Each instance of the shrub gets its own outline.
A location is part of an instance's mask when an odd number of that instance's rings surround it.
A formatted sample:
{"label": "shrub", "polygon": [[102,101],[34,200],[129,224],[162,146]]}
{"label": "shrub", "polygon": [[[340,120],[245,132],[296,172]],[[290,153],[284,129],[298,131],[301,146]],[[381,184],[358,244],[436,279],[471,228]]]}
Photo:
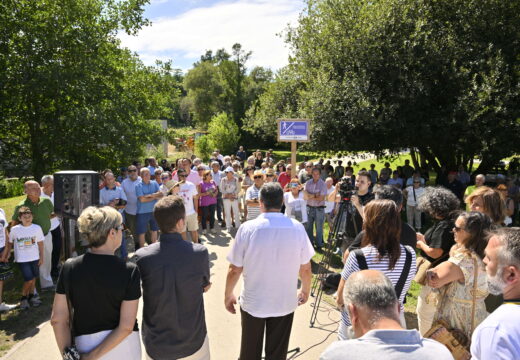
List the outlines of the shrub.
{"label": "shrub", "polygon": [[210,124],[209,122],[208,131],[209,143],[212,149],[218,148],[221,154],[230,154],[234,152],[238,146],[240,135],[238,127],[232,118],[228,117],[226,113],[220,113],[212,118]]}
{"label": "shrub", "polygon": [[8,198],[23,195],[24,193],[24,181],[20,179],[0,179],[0,198]]}
{"label": "shrub", "polygon": [[208,160],[212,151],[212,150],[208,135],[204,135],[197,138],[195,142],[195,152],[198,156],[204,160]]}

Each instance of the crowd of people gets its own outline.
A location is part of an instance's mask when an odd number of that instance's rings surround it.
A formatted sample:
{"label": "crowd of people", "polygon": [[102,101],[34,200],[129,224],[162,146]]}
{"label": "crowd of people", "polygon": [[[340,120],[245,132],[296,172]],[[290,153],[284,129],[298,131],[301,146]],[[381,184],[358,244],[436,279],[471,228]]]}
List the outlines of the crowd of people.
{"label": "crowd of people", "polygon": [[[342,255],[343,267],[336,297],[341,316],[337,341],[320,356],[323,360],[388,358],[393,359],[452,359],[454,350],[439,343],[438,328],[456,334],[461,349],[477,359],[519,359],[520,355],[520,228],[512,227],[516,220],[519,190],[513,178],[497,177],[495,187],[486,186],[486,176],[477,175],[472,186],[465,170],[438,172],[435,184],[430,184],[428,169],[415,169],[407,162],[393,171],[388,162],[378,173],[373,165],[354,174],[353,162],[344,167],[341,161],[304,161],[296,169],[284,159],[275,160],[272,152],[255,152],[249,157],[241,146],[235,155],[222,156],[217,149],[207,163],[195,157],[179,159],[171,164],[151,158],[121,168],[117,176],[110,169],[100,173],[100,207],[85,208],[78,220],[78,230],[88,239],[88,253],[70,259],[59,269],[61,236],[59,220],[53,212],[52,175],[44,176],[41,185],[31,180],[24,185],[27,198],[16,207],[10,226],[0,210],[0,262],[8,262],[11,246],[24,278],[20,307],[25,310],[42,304],[34,283],[39,276],[42,291],[56,290],[52,318],[58,348],[70,358],[82,353],[81,359],[142,359],[136,315],[139,299],[143,298],[142,338],[147,359],[210,359],[203,296],[211,287],[208,252],[201,243],[220,232],[233,235],[224,301],[225,307],[232,314],[239,302],[242,328],[240,359],[276,359],[286,359],[295,308],[308,300],[312,278],[310,262],[315,252],[336,251]],[[417,303],[418,330],[408,329],[403,307],[413,279],[422,286]],[[345,199],[340,185],[347,181],[355,187],[348,200],[352,205],[347,219],[336,216]],[[343,223],[341,238],[324,239],[324,223],[331,229],[335,222]],[[245,283],[238,299],[233,290],[242,275]],[[1,303],[0,310],[10,310],[14,305]],[[134,262],[127,258],[135,250]],[[406,222],[400,215],[406,210]]]}

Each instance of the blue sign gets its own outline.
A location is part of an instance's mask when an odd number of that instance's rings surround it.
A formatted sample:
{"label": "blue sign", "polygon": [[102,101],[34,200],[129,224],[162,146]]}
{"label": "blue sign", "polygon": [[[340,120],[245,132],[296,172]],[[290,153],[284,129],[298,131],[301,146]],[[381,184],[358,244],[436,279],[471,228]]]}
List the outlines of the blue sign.
{"label": "blue sign", "polygon": [[309,141],[309,124],[308,120],[299,120],[283,119],[278,121],[278,141]]}

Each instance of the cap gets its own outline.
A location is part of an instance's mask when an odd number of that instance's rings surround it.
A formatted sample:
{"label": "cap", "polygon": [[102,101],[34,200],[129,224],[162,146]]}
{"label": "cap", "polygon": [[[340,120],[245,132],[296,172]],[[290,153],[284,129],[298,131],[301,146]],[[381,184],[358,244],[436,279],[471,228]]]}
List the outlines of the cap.
{"label": "cap", "polygon": [[274,175],[275,173],[273,169],[272,168],[268,168],[266,171],[266,175]]}
{"label": "cap", "polygon": [[228,172],[235,173],[232,167],[230,166],[226,168],[225,170],[226,174]]}

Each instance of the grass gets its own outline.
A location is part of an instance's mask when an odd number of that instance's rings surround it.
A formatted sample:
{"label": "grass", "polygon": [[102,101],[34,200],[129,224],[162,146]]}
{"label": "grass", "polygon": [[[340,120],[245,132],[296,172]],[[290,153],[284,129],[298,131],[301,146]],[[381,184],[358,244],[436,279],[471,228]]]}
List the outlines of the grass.
{"label": "grass", "polygon": [[[0,357],[4,355],[16,342],[33,335],[38,331],[37,327],[41,324],[49,319],[51,311],[54,294],[53,292],[39,293],[42,300],[42,305],[37,308],[32,308],[26,311],[22,311],[18,309],[13,310],[8,313],[1,315],[0,328]],[[21,296],[21,290],[23,282],[21,274],[17,265],[11,262],[14,274],[14,277],[4,282],[3,296],[2,300],[7,303],[12,304],[18,303]],[[8,222],[11,219],[15,206],[26,197],[24,195],[0,200],[0,207],[5,211]]]}
{"label": "grass", "polygon": [[11,218],[13,214],[15,206],[25,198],[25,194],[21,196],[3,199],[0,199],[0,208],[4,210],[5,211],[7,220],[10,221]]}

